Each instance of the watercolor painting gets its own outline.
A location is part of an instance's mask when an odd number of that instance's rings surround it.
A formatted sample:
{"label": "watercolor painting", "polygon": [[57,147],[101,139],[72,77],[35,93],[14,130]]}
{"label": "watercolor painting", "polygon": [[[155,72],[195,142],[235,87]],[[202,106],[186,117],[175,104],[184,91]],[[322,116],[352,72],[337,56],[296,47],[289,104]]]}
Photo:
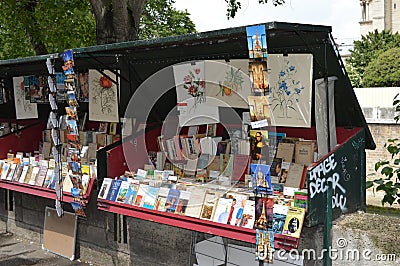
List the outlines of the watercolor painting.
{"label": "watercolor painting", "polygon": [[210,60],[205,61],[205,69],[207,104],[218,106],[226,106],[240,108],[247,108],[247,98],[251,93],[251,83],[248,72],[248,59],[239,59],[237,60],[231,60],[228,62],[221,60],[216,61]]}
{"label": "watercolor painting", "polygon": [[268,58],[268,63],[270,68],[269,73],[269,81],[270,85],[269,100],[271,110],[276,126],[303,127],[311,127],[311,108],[312,86],[313,64],[313,58],[312,54],[291,54],[287,56],[276,54],[270,54]]}
{"label": "watercolor painting", "polygon": [[25,119],[38,118],[37,104],[35,103],[31,103],[29,99],[27,101],[25,97],[25,92],[24,77],[14,77],[13,79],[14,93],[16,116],[17,119]]}
{"label": "watercolor painting", "polygon": [[89,120],[94,121],[117,122],[119,121],[118,110],[117,85],[111,81],[108,77],[116,81],[116,75],[109,71],[104,71],[105,75],[95,70],[89,70]]}

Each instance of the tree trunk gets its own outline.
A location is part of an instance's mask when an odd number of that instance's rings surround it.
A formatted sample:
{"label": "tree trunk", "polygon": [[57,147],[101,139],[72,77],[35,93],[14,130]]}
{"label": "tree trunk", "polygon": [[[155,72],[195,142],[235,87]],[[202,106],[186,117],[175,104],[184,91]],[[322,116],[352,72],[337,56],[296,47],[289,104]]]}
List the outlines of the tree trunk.
{"label": "tree trunk", "polygon": [[142,14],[145,3],[145,0],[90,0],[93,12],[96,22],[96,40],[97,44],[104,44],[136,40],[138,31],[140,18]]}
{"label": "tree trunk", "polygon": [[36,55],[41,55],[48,54],[47,48],[46,47],[42,40],[37,34],[38,23],[34,15],[36,6],[37,5],[37,1],[33,0],[34,1],[28,1],[24,6],[24,8],[26,12],[29,17],[27,18],[29,23],[26,27],[27,34],[29,37],[31,43]]}

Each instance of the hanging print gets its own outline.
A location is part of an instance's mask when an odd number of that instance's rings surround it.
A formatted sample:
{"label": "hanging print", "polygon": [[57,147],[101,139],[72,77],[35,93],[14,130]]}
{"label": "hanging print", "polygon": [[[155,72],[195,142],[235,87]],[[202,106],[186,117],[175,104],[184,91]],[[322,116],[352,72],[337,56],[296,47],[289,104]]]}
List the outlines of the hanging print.
{"label": "hanging print", "polygon": [[94,121],[117,122],[119,121],[118,110],[117,87],[108,77],[114,80],[117,76],[110,71],[103,71],[107,76],[103,75],[99,72],[95,70],[89,70],[89,120]]}
{"label": "hanging print", "polygon": [[269,54],[268,59],[268,64],[270,68],[269,73],[269,81],[270,85],[269,100],[271,110],[276,126],[301,127],[311,127],[311,107],[312,87],[313,63],[313,58],[312,54],[292,54],[287,56],[276,54]]}
{"label": "hanging print", "polygon": [[241,60],[230,60],[229,62],[221,61],[205,61],[205,71],[207,104],[218,106],[226,106],[238,108],[248,108],[247,98],[251,93],[251,85],[248,73],[248,60]]}
{"label": "hanging print", "polygon": [[251,59],[259,59],[266,58],[267,56],[267,47],[266,34],[265,25],[256,25],[254,26],[250,26],[246,27],[247,39],[249,55],[250,60]]}
{"label": "hanging print", "polygon": [[24,77],[14,77],[13,79],[14,93],[16,116],[17,119],[25,119],[38,118],[37,105],[36,103],[31,103],[29,99],[28,100],[24,97],[26,96],[25,92]]}

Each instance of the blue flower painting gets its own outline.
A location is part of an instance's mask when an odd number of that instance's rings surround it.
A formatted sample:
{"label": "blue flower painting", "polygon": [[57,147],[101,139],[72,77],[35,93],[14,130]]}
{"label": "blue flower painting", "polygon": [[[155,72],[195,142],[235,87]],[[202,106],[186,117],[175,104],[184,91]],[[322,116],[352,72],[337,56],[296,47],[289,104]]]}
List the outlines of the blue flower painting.
{"label": "blue flower painting", "polygon": [[312,62],[312,55],[304,54],[289,55],[287,56],[270,54],[268,58],[268,65],[271,70],[269,74],[270,90],[269,99],[271,106],[271,112],[272,112],[277,126],[294,126],[309,127],[311,118],[311,98]]}

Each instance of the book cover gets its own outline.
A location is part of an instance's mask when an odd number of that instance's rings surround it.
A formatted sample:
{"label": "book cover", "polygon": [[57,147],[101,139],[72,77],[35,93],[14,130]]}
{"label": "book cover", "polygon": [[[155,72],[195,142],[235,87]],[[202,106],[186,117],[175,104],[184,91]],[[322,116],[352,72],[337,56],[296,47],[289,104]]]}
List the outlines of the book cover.
{"label": "book cover", "polygon": [[181,191],[180,194],[179,200],[177,205],[175,213],[180,214],[185,214],[187,209],[187,208],[191,193],[190,191]]}
{"label": "book cover", "polygon": [[282,167],[282,158],[279,158],[275,157],[272,162],[271,165],[270,171],[271,173],[271,179],[272,183],[279,183],[279,177],[281,173]]}
{"label": "book cover", "polygon": [[11,181],[15,172],[16,168],[17,165],[13,163],[11,163],[6,179],[7,180]]}
{"label": "book cover", "polygon": [[204,200],[206,192],[204,189],[200,188],[193,188],[190,195],[185,214],[190,217],[199,218]]}
{"label": "book cover", "polygon": [[7,177],[8,173],[10,169],[11,164],[9,163],[4,163],[2,167],[2,170],[1,179],[4,179],[4,181]]}
{"label": "book cover", "polygon": [[301,208],[293,207],[288,207],[288,210],[285,222],[282,233],[282,235],[291,236],[291,237],[300,238],[300,236],[304,220],[305,213],[305,209]]}
{"label": "book cover", "polygon": [[107,196],[109,191],[112,180],[111,178],[104,178],[103,181],[102,185],[99,191],[98,198],[102,199],[106,199]]}
{"label": "book cover", "polygon": [[30,166],[29,165],[25,165],[23,166],[23,170],[22,172],[19,180],[18,181],[18,182],[23,183],[24,183],[25,180],[27,175],[30,168]]}
{"label": "book cover", "polygon": [[227,223],[228,224],[232,225],[239,226],[243,217],[243,213],[245,204],[247,199],[248,199],[248,195],[236,193],[228,193],[228,198],[232,198],[232,204],[228,218]]}
{"label": "book cover", "polygon": [[228,223],[228,220],[230,212],[232,206],[233,200],[232,198],[219,198],[215,209],[215,213],[213,219],[214,223],[215,222],[226,224]]}
{"label": "book cover", "polygon": [[210,155],[208,154],[202,153],[199,157],[197,161],[197,167],[195,168],[200,169],[207,169],[208,165],[209,165],[209,161]]}
{"label": "book cover", "polygon": [[303,182],[303,177],[306,173],[306,168],[303,164],[291,163],[288,173],[287,178],[285,183],[285,187],[302,188]]}
{"label": "book cover", "polygon": [[169,192],[170,188],[164,187],[160,187],[159,192],[157,196],[155,207],[156,210],[161,211],[166,211],[165,205],[167,197],[168,197]]}
{"label": "book cover", "polygon": [[71,181],[71,176],[68,174],[67,174],[64,179],[63,182],[63,188],[62,186],[63,191],[68,192],[72,193],[71,192],[71,190],[74,186],[73,185],[72,179]]}
{"label": "book cover", "polygon": [[165,207],[166,211],[169,212],[175,212],[176,210],[180,195],[180,190],[174,189],[170,189],[169,193],[166,200]]}
{"label": "book cover", "polygon": [[255,201],[253,200],[246,200],[243,211],[242,219],[241,219],[240,224],[237,225],[246,228],[253,229],[255,218]]}
{"label": "book cover", "polygon": [[274,204],[273,209],[273,221],[271,231],[277,234],[282,234],[288,210],[288,206],[283,205],[279,204]]}
{"label": "book cover", "polygon": [[268,152],[268,131],[264,130],[250,130],[249,135],[250,133],[251,150],[252,161],[267,161],[269,153]]}
{"label": "book cover", "polygon": [[255,212],[255,220],[254,227],[260,229],[266,230],[272,228],[273,216],[273,210],[274,202],[273,198],[267,197],[262,197],[256,196],[255,199],[255,205],[256,203]]}
{"label": "book cover", "polygon": [[313,163],[314,161],[314,147],[315,143],[312,141],[297,141],[295,144],[295,162],[299,164],[303,164],[307,166]]}
{"label": "book cover", "polygon": [[269,156],[270,158],[274,158],[276,155],[277,150],[278,146],[279,143],[282,142],[283,139],[286,138],[286,133],[275,132],[273,131],[268,131],[268,141],[270,149],[269,150]]}
{"label": "book cover", "polygon": [[143,201],[142,207],[149,209],[155,209],[156,202],[160,187],[155,187],[149,186],[147,192],[144,196],[142,201]]}
{"label": "book cover", "polygon": [[282,142],[278,144],[278,146],[276,156],[278,158],[282,158],[283,161],[288,162],[292,162],[294,154],[295,144],[293,143],[288,143]]}
{"label": "book cover", "polygon": [[120,187],[122,183],[122,180],[113,180],[111,183],[109,191],[106,199],[111,201],[115,201],[117,197],[119,190]]}
{"label": "book cover", "polygon": [[294,207],[304,208],[307,212],[308,208],[308,193],[306,192],[301,191],[297,191],[295,192],[294,193]]}
{"label": "book cover", "polygon": [[90,176],[87,174],[83,174],[81,178],[83,190],[82,188],[82,194],[86,194],[87,190],[90,180]]}
{"label": "book cover", "polygon": [[48,188],[47,187],[49,186],[51,179],[52,174],[53,176],[54,169],[48,169],[46,173],[45,179],[42,185],[42,187]]}
{"label": "book cover", "polygon": [[18,182],[20,177],[21,177],[22,171],[23,171],[23,167],[24,167],[22,163],[21,163],[17,165],[16,168],[15,172],[13,176],[12,181],[14,181]]}
{"label": "book cover", "polygon": [[140,185],[132,182],[129,182],[129,185],[127,193],[125,199],[124,203],[127,204],[132,205],[134,203],[138,190],[139,186]]}
{"label": "book cover", "polygon": [[273,191],[271,181],[270,171],[270,167],[269,165],[257,164],[250,164],[250,168],[252,177],[252,182],[253,188],[256,194],[263,194],[272,195]]}
{"label": "book cover", "polygon": [[213,191],[207,191],[205,195],[205,196],[200,217],[202,219],[208,220],[212,220],[214,215],[215,209],[219,196],[219,194]]}
{"label": "book cover", "polygon": [[130,185],[128,181],[122,181],[120,187],[115,201],[117,202],[124,203],[126,199],[127,191],[128,193],[129,185]]}
{"label": "book cover", "polygon": [[32,171],[28,171],[27,178],[26,176],[25,183],[26,183],[30,185],[35,185],[36,179],[39,172],[39,168],[38,166],[34,166],[30,168],[31,170]]}
{"label": "book cover", "polygon": [[147,192],[149,187],[149,185],[144,184],[140,184],[138,190],[135,200],[133,205],[141,207],[143,204],[143,199]]}
{"label": "book cover", "polygon": [[47,172],[48,168],[48,166],[46,165],[42,165],[41,167],[40,165],[39,173],[35,183],[36,186],[42,186],[46,177]]}

